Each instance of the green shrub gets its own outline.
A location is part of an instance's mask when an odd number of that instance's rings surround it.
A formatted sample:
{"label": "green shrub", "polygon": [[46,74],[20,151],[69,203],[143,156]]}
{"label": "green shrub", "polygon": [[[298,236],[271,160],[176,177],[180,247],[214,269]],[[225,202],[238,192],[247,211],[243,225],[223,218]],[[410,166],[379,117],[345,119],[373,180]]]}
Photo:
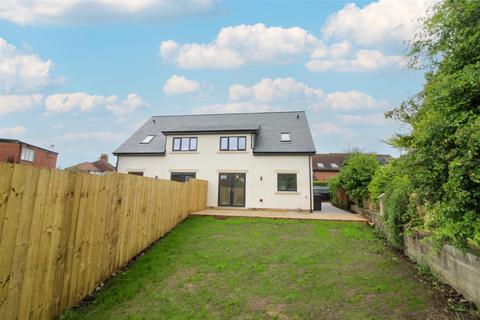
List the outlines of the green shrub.
{"label": "green shrub", "polygon": [[345,189],[350,199],[358,205],[362,206],[362,200],[369,197],[368,187],[376,170],[380,165],[380,164],[375,155],[362,153],[355,153],[350,156],[342,167],[339,176],[340,185]]}
{"label": "green shrub", "polygon": [[330,195],[330,199],[331,203],[335,206],[343,209],[348,210],[350,209],[350,205],[348,200],[348,196],[346,195],[345,191],[342,186],[340,180],[340,176],[336,176],[328,181],[328,186]]}
{"label": "green shrub", "polygon": [[409,200],[411,192],[410,183],[406,177],[399,177],[397,176],[386,183],[384,195],[384,215],[383,217],[385,225],[386,238],[394,245],[401,248],[403,244],[403,231],[407,216],[407,212],[409,207]]}

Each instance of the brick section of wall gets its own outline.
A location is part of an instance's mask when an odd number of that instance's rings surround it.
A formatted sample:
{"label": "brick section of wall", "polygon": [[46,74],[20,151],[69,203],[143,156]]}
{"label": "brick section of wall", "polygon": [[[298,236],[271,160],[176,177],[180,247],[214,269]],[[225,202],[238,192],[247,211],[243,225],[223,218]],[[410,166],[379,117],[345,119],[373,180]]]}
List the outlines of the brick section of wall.
{"label": "brick section of wall", "polygon": [[340,173],[337,171],[314,171],[313,176],[314,174],[314,180],[317,181],[326,181],[338,175]]}
{"label": "brick section of wall", "polygon": [[35,150],[35,155],[33,163],[31,162],[21,160],[20,157],[21,144],[15,143],[0,142],[0,162],[6,162],[26,164],[32,164],[35,166],[49,168],[56,168],[57,154],[55,153],[49,152],[37,147],[28,145],[28,148]]}
{"label": "brick section of wall", "polygon": [[48,152],[44,150],[37,148],[34,147],[35,152],[35,156],[33,164],[35,166],[43,167],[48,168],[56,168],[57,154]]}
{"label": "brick section of wall", "polygon": [[20,154],[20,146],[19,144],[0,142],[0,162],[5,162],[18,163]]}

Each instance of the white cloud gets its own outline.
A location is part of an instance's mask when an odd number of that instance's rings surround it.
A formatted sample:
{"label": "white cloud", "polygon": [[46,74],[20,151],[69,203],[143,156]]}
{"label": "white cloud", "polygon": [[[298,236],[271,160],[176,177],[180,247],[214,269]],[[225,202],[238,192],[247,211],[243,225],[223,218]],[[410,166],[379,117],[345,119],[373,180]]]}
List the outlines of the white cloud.
{"label": "white cloud", "polygon": [[[380,51],[376,50],[370,50],[360,49],[351,57],[343,58],[332,55],[323,59],[314,59],[307,62],[306,66],[308,70],[315,72],[335,71],[340,72],[353,72],[372,71],[389,66],[401,66],[405,65],[405,57],[394,55],[390,56],[386,55]],[[342,52],[342,56],[344,56],[346,52]]]}
{"label": "white cloud", "polygon": [[251,86],[240,85],[238,84],[234,85],[229,88],[229,98],[234,101],[245,100],[250,99],[262,103],[282,102],[295,100],[298,101],[314,101],[322,98],[323,94],[322,90],[313,88],[290,77],[287,78],[265,79]]}
{"label": "white cloud", "polygon": [[217,0],[193,0],[171,1],[145,0],[91,0],[87,1],[79,0],[56,1],[7,0],[0,2],[0,19],[12,22],[21,25],[46,24],[101,23],[111,21],[123,21],[127,20],[140,21],[163,21],[186,16],[211,12],[217,7]]}
{"label": "white cloud", "polygon": [[172,75],[166,82],[163,88],[164,93],[168,95],[177,95],[193,93],[199,90],[200,84],[194,80],[190,80],[185,77],[176,75]]}
{"label": "white cloud", "polygon": [[69,142],[85,142],[83,141],[92,142],[98,142],[96,141],[105,142],[110,142],[119,141],[124,138],[124,134],[116,133],[110,131],[86,132],[78,131],[76,132],[70,132],[66,133],[58,138],[60,141]]}
{"label": "white cloud", "polygon": [[0,128],[0,137],[9,138],[17,138],[17,137],[22,135],[26,132],[26,128],[23,126],[15,126],[13,127],[8,127]]}
{"label": "white cloud", "polygon": [[82,92],[76,92],[74,93],[66,93],[50,95],[45,100],[45,106],[47,113],[60,113],[78,110],[82,112],[90,111],[95,108],[103,106],[117,116],[124,116],[132,113],[142,107],[147,107],[148,103],[136,93],[129,94],[126,99],[121,100],[115,95],[108,96],[96,95],[92,95]]}
{"label": "white cloud", "polygon": [[267,27],[263,24],[259,23],[254,25],[241,25],[222,28],[213,42],[205,44],[190,43],[186,44],[180,44],[172,40],[163,41],[160,45],[160,56],[163,61],[177,64],[181,68],[191,69],[210,68],[234,68],[251,63],[261,62],[268,63],[283,63],[302,56],[310,52],[319,44],[319,40],[313,35],[301,28],[297,27],[286,28],[280,27]]}
{"label": "white cloud", "polygon": [[229,99],[233,101],[261,105],[269,105],[273,108],[289,109],[296,108],[302,109],[311,108],[316,111],[323,109],[340,110],[371,109],[380,109],[388,106],[387,101],[378,101],[371,96],[362,92],[356,91],[325,93],[319,88],[311,87],[290,77],[286,78],[264,79],[253,85],[249,86],[238,84],[232,85],[229,89]]}
{"label": "white cloud", "polygon": [[429,7],[439,1],[435,0],[379,0],[360,8],[355,3],[350,3],[346,5],[340,10],[330,16],[323,28],[323,35],[327,38],[334,38],[352,41],[357,44],[364,45],[369,45],[395,41],[399,42],[412,39],[416,31],[419,24],[418,19],[426,15],[426,12]]}
{"label": "white cloud", "polygon": [[25,53],[19,50],[13,45],[9,44],[5,39],[0,38],[0,87],[3,92],[18,92],[33,91],[52,84],[53,81],[50,74],[53,68],[54,64],[50,59],[46,60],[42,60],[39,56],[35,54]]}
{"label": "white cloud", "polygon": [[342,123],[357,125],[373,125],[377,126],[392,125],[393,121],[389,119],[385,118],[384,113],[372,113],[370,114],[354,115],[350,115],[346,114],[338,115],[338,117]]}
{"label": "white cloud", "polygon": [[0,95],[0,115],[10,113],[21,112],[25,112],[30,110],[35,107],[37,107],[41,105],[43,101],[43,95],[39,94],[33,94],[31,95]]}
{"label": "white cloud", "polygon": [[329,93],[324,99],[314,106],[314,109],[319,110],[325,108],[329,108],[333,110],[354,110],[377,109],[381,109],[385,108],[389,106],[388,102],[384,100],[377,100],[371,96],[365,93],[359,91],[353,90],[354,91],[342,92],[338,91],[338,92]]}
{"label": "white cloud", "polygon": [[86,93],[82,92],[76,92],[74,93],[68,93],[56,94],[48,96],[45,100],[45,105],[47,113],[55,113],[66,112],[78,109],[83,112],[91,110],[101,105],[113,103],[117,100],[117,97],[112,95],[113,96],[90,95]]}
{"label": "white cloud", "polygon": [[114,115],[118,117],[122,117],[133,113],[137,110],[144,107],[149,107],[149,104],[141,97],[135,93],[129,93],[126,99],[119,101],[116,100],[112,103],[107,104],[106,108],[110,111],[114,113]]}

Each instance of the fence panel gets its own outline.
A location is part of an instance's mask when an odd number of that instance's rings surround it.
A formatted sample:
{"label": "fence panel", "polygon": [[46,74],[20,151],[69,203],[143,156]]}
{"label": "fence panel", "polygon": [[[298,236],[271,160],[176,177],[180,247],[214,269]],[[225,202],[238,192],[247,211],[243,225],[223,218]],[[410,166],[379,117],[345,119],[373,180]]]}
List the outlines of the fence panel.
{"label": "fence panel", "polygon": [[8,319],[51,319],[76,303],[95,289],[98,284],[103,281],[141,251],[172,229],[192,212],[206,208],[207,181],[194,180],[184,183],[120,174],[101,176],[58,170],[38,168],[31,166],[0,163],[0,314]]}

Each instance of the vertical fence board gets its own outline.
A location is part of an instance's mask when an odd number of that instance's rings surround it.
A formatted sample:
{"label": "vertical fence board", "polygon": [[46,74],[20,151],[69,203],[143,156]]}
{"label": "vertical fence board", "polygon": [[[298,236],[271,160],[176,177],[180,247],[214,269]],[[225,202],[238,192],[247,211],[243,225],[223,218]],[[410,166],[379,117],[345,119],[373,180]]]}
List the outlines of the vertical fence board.
{"label": "vertical fence board", "polygon": [[127,263],[137,254],[164,235],[187,217],[187,213],[206,208],[207,181],[195,180],[184,183],[119,174],[101,176],[50,169],[43,169],[25,165],[0,164],[0,314],[7,319],[52,319],[93,291],[98,284]]}

